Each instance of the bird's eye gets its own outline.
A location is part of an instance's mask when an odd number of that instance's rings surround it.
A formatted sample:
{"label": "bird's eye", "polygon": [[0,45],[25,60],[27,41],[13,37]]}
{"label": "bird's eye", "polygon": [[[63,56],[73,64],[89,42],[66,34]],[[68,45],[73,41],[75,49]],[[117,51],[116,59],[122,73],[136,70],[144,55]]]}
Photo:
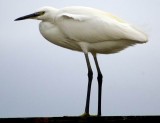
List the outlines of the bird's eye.
{"label": "bird's eye", "polygon": [[41,11],[36,13],[39,17],[40,16],[45,14],[45,11]]}
{"label": "bird's eye", "polygon": [[42,11],[41,13],[42,15],[45,14],[45,11]]}

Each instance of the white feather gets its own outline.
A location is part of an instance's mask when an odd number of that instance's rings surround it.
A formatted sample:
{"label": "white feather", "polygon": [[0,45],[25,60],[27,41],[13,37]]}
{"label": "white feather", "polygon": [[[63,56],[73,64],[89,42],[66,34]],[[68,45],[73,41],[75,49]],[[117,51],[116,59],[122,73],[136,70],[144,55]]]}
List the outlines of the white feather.
{"label": "white feather", "polygon": [[[55,44],[69,49],[86,52],[103,53],[103,54],[108,53],[114,53],[124,49],[125,48],[129,46],[133,45],[137,43],[144,43],[148,40],[146,35],[145,34],[123,20],[109,13],[105,12],[95,9],[87,7],[81,7],[78,6],[74,7],[67,7],[59,10],[55,9],[51,10],[51,8],[48,8],[50,9],[46,11],[46,7],[45,9],[46,13],[47,16],[47,12],[53,15],[49,18],[44,16],[44,17],[49,19],[43,20],[43,15],[42,17],[42,21],[40,25],[40,31],[45,38],[51,42]],[[39,10],[43,12],[44,9]]]}
{"label": "white feather", "polygon": [[[101,41],[116,40],[123,39],[139,41],[141,43],[142,41],[142,43],[147,41],[147,38],[145,34],[136,29],[132,26],[118,18],[112,15],[95,9],[84,7],[79,8],[73,7],[71,8],[65,8],[59,11],[57,16],[56,17],[56,22],[61,30],[68,36],[77,41],[97,42]],[[79,11],[79,9],[83,9],[83,11]]]}
{"label": "white feather", "polygon": [[104,54],[115,53],[120,51],[124,49],[137,43],[144,43],[148,40],[146,35],[141,31],[135,28],[123,20],[109,13],[104,12],[96,9],[85,7],[81,7],[75,6],[77,7],[67,7],[59,10],[51,7],[44,7],[38,10],[38,12],[15,19],[18,20],[22,20],[30,18],[35,19],[42,20],[39,26],[40,31],[44,38],[53,43],[62,47],[73,50],[84,52],[88,69],[88,85],[87,98],[85,112],[83,116],[89,116],[89,107],[90,93],[93,74],[88,55],[88,52],[91,52],[94,58],[94,59],[98,74],[98,112],[97,116],[101,116],[101,100],[102,84],[102,80],[103,76],[100,69],[97,59],[96,54],[99,53]]}

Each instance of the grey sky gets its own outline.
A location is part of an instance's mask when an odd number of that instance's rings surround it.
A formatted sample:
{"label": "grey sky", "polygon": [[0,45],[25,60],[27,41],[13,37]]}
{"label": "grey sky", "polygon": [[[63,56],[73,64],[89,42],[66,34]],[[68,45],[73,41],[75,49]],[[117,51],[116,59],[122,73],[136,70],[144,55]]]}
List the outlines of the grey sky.
{"label": "grey sky", "polygon": [[[94,7],[106,11],[110,12],[136,25],[144,30],[149,36],[149,43],[132,47],[131,47],[119,53],[111,55],[99,55],[98,57],[104,78],[102,100],[102,115],[156,115],[160,114],[160,63],[160,36],[159,32],[160,24],[159,8],[160,2],[159,0],[142,0],[138,1],[134,0],[94,0],[90,1],[82,0],[44,0],[46,1],[30,0],[25,1],[17,0],[12,1],[6,0],[0,0],[0,13],[1,17],[0,24],[0,90],[0,117],[13,117],[48,116],[79,115],[84,112],[87,86],[87,69],[84,57],[82,53],[72,51],[59,47],[48,42],[39,34],[38,21],[31,20],[18,22],[12,21],[16,18],[33,12],[40,7],[47,5],[57,8],[61,8],[66,6],[77,5]],[[97,114],[97,92],[96,69],[92,57],[90,57],[94,74],[93,84],[92,89],[90,110],[91,114]]]}

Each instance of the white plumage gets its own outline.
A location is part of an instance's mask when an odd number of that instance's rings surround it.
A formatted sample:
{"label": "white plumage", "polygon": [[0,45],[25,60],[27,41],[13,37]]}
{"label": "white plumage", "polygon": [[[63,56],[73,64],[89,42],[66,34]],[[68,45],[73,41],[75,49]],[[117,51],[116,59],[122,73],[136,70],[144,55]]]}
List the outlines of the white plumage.
{"label": "white plumage", "polygon": [[[69,49],[86,52],[101,53],[105,54],[118,52],[119,51],[129,46],[133,45],[137,43],[143,43],[147,42],[147,36],[142,32],[138,30],[131,25],[127,23],[121,19],[109,13],[105,12],[95,9],[87,7],[67,7],[59,10],[48,7],[44,7],[39,10],[40,11],[45,11],[46,15],[41,16],[37,18],[41,20],[43,20],[40,24],[40,28],[39,28],[42,35],[49,41],[55,44]],[[48,15],[50,14],[50,16],[46,18],[44,17]]]}
{"label": "white plumage", "polygon": [[89,60],[88,56],[88,52],[91,52],[94,58],[98,74],[98,115],[101,115],[101,97],[102,75],[98,63],[96,55],[97,53],[106,54],[115,53],[120,51],[128,47],[136,44],[145,43],[148,41],[146,34],[136,28],[123,20],[109,13],[93,8],[76,6],[66,7],[61,9],[57,9],[50,7],[45,7],[41,8],[37,11],[35,13],[18,18],[16,20],[30,19],[34,19],[41,20],[39,27],[39,29],[44,38],[53,43],[62,47],[73,50],[78,51],[84,52],[87,64],[88,70],[88,88],[86,106],[85,111],[85,115],[89,115],[89,107],[90,93],[93,74],[91,66]]}

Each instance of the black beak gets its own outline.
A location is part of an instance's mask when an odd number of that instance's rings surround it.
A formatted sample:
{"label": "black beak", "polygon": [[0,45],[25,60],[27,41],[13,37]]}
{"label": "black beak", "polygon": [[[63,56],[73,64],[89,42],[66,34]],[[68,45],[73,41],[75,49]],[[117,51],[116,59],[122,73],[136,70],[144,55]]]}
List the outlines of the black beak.
{"label": "black beak", "polygon": [[35,17],[39,16],[39,15],[38,11],[37,13],[30,14],[25,16],[20,17],[14,20],[15,21],[17,21],[27,19],[35,18]]}

